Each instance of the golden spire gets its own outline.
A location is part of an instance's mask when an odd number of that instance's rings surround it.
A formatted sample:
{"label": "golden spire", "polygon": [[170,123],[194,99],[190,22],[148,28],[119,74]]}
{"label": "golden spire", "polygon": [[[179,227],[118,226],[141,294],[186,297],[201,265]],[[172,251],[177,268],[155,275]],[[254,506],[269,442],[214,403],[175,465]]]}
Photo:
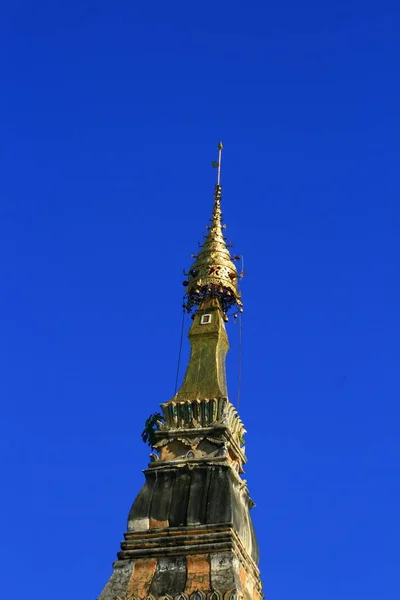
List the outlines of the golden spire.
{"label": "golden spire", "polygon": [[[221,176],[222,142],[218,146],[218,162],[211,163],[217,170],[217,182],[214,189],[214,204],[208,233],[198,255],[194,256],[195,260],[188,273],[188,281],[183,282],[187,287],[187,296],[185,306],[189,312],[195,307],[199,306],[203,301],[209,298],[217,298],[225,315],[229,309],[235,305],[242,311],[241,295],[238,289],[238,282],[239,276],[235,265],[229,251],[223,232],[226,226],[222,225],[221,194],[222,189],[220,180]],[[233,257],[237,260],[240,257]]]}

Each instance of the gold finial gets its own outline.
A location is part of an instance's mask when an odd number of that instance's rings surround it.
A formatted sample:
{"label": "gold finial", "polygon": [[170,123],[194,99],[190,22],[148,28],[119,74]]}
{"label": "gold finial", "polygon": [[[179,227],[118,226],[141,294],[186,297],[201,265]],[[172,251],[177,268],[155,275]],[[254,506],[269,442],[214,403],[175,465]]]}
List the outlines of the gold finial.
{"label": "gold finial", "polygon": [[232,306],[237,305],[239,311],[242,311],[241,295],[238,286],[239,276],[234,262],[238,257],[231,257],[224,235],[225,225],[222,225],[221,196],[220,173],[223,144],[219,141],[218,148],[218,162],[213,161],[212,166],[218,169],[214,195],[214,203],[212,215],[206,238],[198,255],[194,256],[195,260],[188,273],[188,280],[183,283],[187,288],[187,298],[185,306],[189,312],[196,306],[200,306],[206,298],[217,297],[225,314]]}

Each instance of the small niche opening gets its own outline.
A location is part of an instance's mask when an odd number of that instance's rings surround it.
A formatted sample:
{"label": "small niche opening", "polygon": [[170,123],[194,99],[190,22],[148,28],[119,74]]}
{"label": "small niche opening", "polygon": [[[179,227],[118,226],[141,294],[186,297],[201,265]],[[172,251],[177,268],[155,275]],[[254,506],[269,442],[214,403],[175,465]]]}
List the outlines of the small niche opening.
{"label": "small niche opening", "polygon": [[211,322],[211,314],[203,314],[201,317],[200,323],[203,324],[210,324]]}

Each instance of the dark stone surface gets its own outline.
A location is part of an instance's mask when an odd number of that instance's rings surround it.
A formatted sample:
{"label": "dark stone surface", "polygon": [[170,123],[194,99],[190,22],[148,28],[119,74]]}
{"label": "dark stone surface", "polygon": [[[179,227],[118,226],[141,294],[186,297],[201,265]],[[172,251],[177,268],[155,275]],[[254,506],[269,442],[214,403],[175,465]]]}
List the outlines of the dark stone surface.
{"label": "dark stone surface", "polygon": [[208,468],[196,468],[191,473],[191,484],[190,488],[187,512],[187,525],[198,524],[205,524],[206,522],[207,503],[209,486],[211,477],[211,470]]}
{"label": "dark stone surface", "polygon": [[177,557],[164,557],[159,559],[157,565],[150,589],[150,593],[155,597],[167,594],[174,596],[184,591],[186,583],[187,576],[186,557],[179,556]]}
{"label": "dark stone surface", "polygon": [[156,477],[156,473],[146,473],[146,481],[135,500],[131,508],[128,518],[128,522],[134,519],[139,519],[148,518],[153,494]]}
{"label": "dark stone surface", "polygon": [[[156,480],[154,488],[149,516],[156,521],[164,522],[169,520],[169,516],[175,476],[174,470],[169,470],[167,471],[158,471],[156,474]],[[175,497],[175,502],[179,499]]]}
{"label": "dark stone surface", "polygon": [[208,524],[228,523],[233,522],[232,513],[232,496],[231,483],[229,480],[229,468],[225,467],[211,467],[211,479],[209,487],[208,496],[206,522]]}
{"label": "dark stone surface", "polygon": [[186,525],[189,494],[191,486],[191,473],[183,471],[179,471],[176,473],[172,498],[171,502],[169,518],[169,525],[172,527]]}

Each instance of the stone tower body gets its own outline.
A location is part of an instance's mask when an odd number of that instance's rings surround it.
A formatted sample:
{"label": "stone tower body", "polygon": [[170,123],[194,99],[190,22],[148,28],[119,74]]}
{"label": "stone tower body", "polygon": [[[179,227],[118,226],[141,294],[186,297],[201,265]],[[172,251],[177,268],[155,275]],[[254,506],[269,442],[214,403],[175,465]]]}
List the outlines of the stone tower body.
{"label": "stone tower body", "polygon": [[253,504],[245,482],[241,477],[246,460],[243,443],[244,428],[236,410],[228,399],[225,369],[225,359],[229,346],[225,325],[228,311],[243,311],[237,282],[240,278],[224,238],[220,203],[221,199],[220,172],[222,144],[219,144],[218,177],[215,188],[213,212],[206,238],[187,275],[185,308],[192,313],[193,323],[190,330],[191,355],[182,386],[172,399],[161,405],[163,416],[154,433],[152,460],[145,471],[145,482],[130,510],[127,529],[110,578],[97,600],[258,600],[262,598],[260,576],[258,568],[258,548],[250,515]]}

